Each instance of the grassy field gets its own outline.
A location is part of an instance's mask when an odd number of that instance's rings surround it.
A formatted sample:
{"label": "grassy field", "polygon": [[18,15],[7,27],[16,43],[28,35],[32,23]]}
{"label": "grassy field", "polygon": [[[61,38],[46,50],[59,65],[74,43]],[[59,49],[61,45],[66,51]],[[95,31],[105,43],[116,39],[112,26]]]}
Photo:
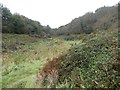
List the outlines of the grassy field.
{"label": "grassy field", "polygon": [[5,88],[36,88],[37,84],[36,83],[36,76],[38,73],[46,63],[61,55],[67,55],[64,60],[60,63],[60,67],[58,70],[58,76],[59,74],[58,80],[62,82],[55,81],[58,83],[51,83],[55,86],[52,87],[65,88],[71,88],[75,87],[84,88],[88,88],[93,87],[98,88],[119,87],[120,85],[119,77],[117,72],[113,69],[108,69],[111,68],[113,62],[117,60],[117,54],[113,52],[120,48],[112,46],[117,45],[118,37],[117,30],[110,30],[106,31],[97,31],[93,33],[89,34],[72,35],[68,36],[64,36],[49,38],[42,38],[34,37],[26,35],[8,34],[3,34],[2,37],[3,38],[2,43],[2,47],[3,51],[2,56],[3,61],[2,62],[2,87]]}
{"label": "grassy field", "polygon": [[25,87],[27,88],[34,87],[35,81],[35,77],[37,73],[43,66],[46,62],[52,60],[53,58],[65,53],[66,53],[69,48],[75,44],[81,43],[81,40],[73,41],[67,41],[61,38],[41,38],[33,37],[26,35],[8,34],[4,34],[2,35],[3,41],[2,40],[3,48],[3,53],[2,60],[3,58],[2,67],[2,78],[3,84],[2,82],[2,87]]}

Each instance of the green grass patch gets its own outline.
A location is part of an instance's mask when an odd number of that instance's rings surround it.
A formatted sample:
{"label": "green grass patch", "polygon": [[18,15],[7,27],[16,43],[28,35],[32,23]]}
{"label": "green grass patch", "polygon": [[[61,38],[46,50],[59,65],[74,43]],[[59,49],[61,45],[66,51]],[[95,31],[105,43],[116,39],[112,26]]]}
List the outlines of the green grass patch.
{"label": "green grass patch", "polygon": [[62,39],[58,38],[44,39],[41,38],[31,37],[27,35],[8,34],[7,34],[3,34],[3,42],[2,40],[3,46],[3,59],[2,76],[2,81],[3,87],[28,87],[28,88],[32,86],[33,88],[35,83],[30,81],[34,80],[32,76],[35,76],[39,70],[40,69],[42,68],[45,63],[47,63],[47,61],[52,60],[52,58],[59,56],[61,54],[65,53],[70,47],[76,43],[81,42],[79,41],[66,41]]}

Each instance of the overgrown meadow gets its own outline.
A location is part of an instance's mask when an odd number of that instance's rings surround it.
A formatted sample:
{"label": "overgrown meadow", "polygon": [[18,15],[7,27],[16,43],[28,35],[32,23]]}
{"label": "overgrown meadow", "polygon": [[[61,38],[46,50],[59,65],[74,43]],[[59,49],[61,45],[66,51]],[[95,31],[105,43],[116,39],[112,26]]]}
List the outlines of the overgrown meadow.
{"label": "overgrown meadow", "polygon": [[8,34],[3,34],[2,36],[3,41],[2,42],[3,46],[2,46],[3,51],[3,55],[2,60],[3,58],[2,65],[2,78],[3,84],[2,82],[2,87],[24,87],[26,88],[35,87],[35,78],[38,71],[42,68],[44,64],[51,60],[55,57],[57,57],[61,54],[62,54],[66,53],[69,48],[73,45],[82,42],[80,41],[65,41],[64,39],[60,38],[43,38],[33,37],[26,35]]}
{"label": "overgrown meadow", "polygon": [[[45,88],[49,87],[56,88],[106,88],[119,88],[120,86],[120,79],[118,70],[116,70],[120,68],[114,68],[112,63],[116,61],[118,58],[118,54],[117,52],[119,48],[117,47],[118,35],[118,31],[116,30],[109,30],[105,31],[97,31],[90,34],[71,35],[63,36],[48,38],[40,38],[33,36],[26,35],[22,34],[23,35],[11,34],[3,34],[2,37],[2,48],[3,52],[2,59],[3,59],[2,64],[2,87],[5,88]],[[41,80],[39,77],[39,73],[41,73],[40,75],[43,75]],[[51,68],[46,68],[48,66]],[[47,73],[50,69],[51,71]],[[56,70],[56,72],[54,71],[52,70]],[[52,62],[49,61],[54,61]],[[58,63],[56,64],[53,63]],[[46,69],[45,71],[44,68]],[[53,77],[56,76],[55,78]]]}

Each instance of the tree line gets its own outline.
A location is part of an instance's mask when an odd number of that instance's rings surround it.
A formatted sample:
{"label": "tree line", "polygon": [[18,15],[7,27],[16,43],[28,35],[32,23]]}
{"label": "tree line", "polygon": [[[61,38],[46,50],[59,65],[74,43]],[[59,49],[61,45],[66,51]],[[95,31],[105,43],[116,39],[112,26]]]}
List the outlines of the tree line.
{"label": "tree line", "polygon": [[7,33],[22,34],[33,34],[31,35],[36,34],[41,35],[45,35],[45,30],[49,29],[48,28],[44,28],[48,26],[42,26],[40,23],[40,22],[32,20],[24,16],[17,13],[13,14],[12,14],[8,8],[3,6],[4,5],[0,5],[0,9],[2,12],[2,33]]}
{"label": "tree line", "polygon": [[69,23],[63,26],[58,27],[60,28],[52,29],[49,25],[45,26],[42,26],[40,23],[40,22],[32,20],[24,16],[17,13],[13,14],[12,14],[8,8],[3,6],[4,5],[0,5],[0,10],[2,10],[2,33],[7,33],[24,34],[30,34],[34,35],[35,34],[43,36],[46,35],[50,36],[53,35],[57,35],[55,36],[62,35],[77,34],[84,33],[88,34],[96,30],[102,30],[113,29],[118,27],[118,9],[117,10],[118,6],[117,5],[110,7],[104,7],[106,6],[97,9],[95,12],[96,13],[90,12],[89,12],[82,16],[74,19]]}

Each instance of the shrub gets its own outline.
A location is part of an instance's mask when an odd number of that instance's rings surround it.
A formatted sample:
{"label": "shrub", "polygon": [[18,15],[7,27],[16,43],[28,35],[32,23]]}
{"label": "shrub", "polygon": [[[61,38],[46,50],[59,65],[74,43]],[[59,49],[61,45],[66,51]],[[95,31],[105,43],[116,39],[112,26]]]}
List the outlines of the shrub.
{"label": "shrub", "polygon": [[70,51],[68,53],[65,60],[61,62],[61,64],[58,72],[59,76],[59,78],[58,79],[60,84],[65,84],[67,80],[67,85],[70,87],[76,87],[83,88],[81,87],[92,88],[115,88],[120,86],[120,80],[119,82],[120,77],[118,75],[119,73],[114,71],[112,64],[117,58],[117,56],[113,55],[113,51],[118,47],[113,48],[113,43],[117,45],[117,41],[116,36],[114,32],[112,33],[106,33],[105,35],[101,34],[104,32],[100,32],[102,33],[97,33],[99,34],[92,38],[88,38],[91,40],[86,39],[85,44],[79,45],[72,47]]}

